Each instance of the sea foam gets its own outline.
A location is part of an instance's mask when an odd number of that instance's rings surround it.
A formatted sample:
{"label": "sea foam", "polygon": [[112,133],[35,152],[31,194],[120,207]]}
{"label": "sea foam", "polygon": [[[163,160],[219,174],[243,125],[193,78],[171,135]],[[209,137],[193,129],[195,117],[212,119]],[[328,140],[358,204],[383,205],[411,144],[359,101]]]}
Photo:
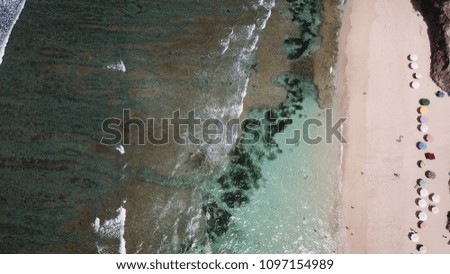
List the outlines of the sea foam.
{"label": "sea foam", "polygon": [[107,65],[106,68],[107,69],[123,72],[126,72],[126,67],[123,61],[124,60],[118,60],[116,63]]}
{"label": "sea foam", "polygon": [[2,64],[3,58],[8,41],[13,29],[13,28],[17,21],[25,5],[26,0],[9,0],[7,1],[0,1],[0,65]]}
{"label": "sea foam", "polygon": [[[232,66],[231,77],[236,85],[232,86],[235,90],[229,97],[228,101],[224,104],[213,102],[205,109],[205,116],[208,117],[233,119],[241,117],[244,107],[244,100],[246,96],[250,77],[249,70],[255,52],[262,32],[266,27],[269,19],[272,13],[272,9],[275,5],[275,0],[258,0],[252,6],[253,10],[258,10],[259,15],[254,24],[238,25],[232,27],[228,35],[220,41],[221,55],[237,56]],[[238,132],[236,131],[232,133],[232,143],[225,140],[220,144],[206,147],[208,162],[217,165],[226,162],[228,152],[232,149],[233,143],[237,140]]]}
{"label": "sea foam", "polygon": [[[98,217],[97,217],[92,224],[92,229],[93,227],[94,232],[102,238],[109,238],[118,239],[120,243],[119,242],[119,247],[118,252],[121,254],[126,254],[126,245],[125,247],[126,242],[124,238],[125,228],[126,213],[126,209],[122,206],[115,210],[118,214],[116,218],[107,220],[102,223]],[[105,248],[97,243],[98,252],[101,253]]]}

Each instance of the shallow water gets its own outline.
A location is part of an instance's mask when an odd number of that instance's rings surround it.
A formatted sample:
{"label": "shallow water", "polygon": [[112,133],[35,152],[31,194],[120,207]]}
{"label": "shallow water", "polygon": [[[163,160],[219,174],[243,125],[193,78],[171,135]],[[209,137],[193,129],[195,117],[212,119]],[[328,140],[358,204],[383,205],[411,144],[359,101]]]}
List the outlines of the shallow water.
{"label": "shallow water", "polygon": [[[286,139],[294,136],[293,129],[302,129],[303,122],[308,118],[314,117],[321,121],[325,124],[325,111],[318,108],[315,99],[311,96],[307,96],[303,102],[302,118],[293,115],[293,124],[275,138],[282,152],[278,153],[275,160],[264,160],[261,164],[262,177],[259,188],[253,191],[249,196],[249,201],[246,205],[231,211],[232,215],[229,231],[213,245],[218,252],[247,253],[330,253],[335,252],[340,243],[335,234],[337,221],[337,212],[335,207],[336,196],[338,192],[338,165],[340,154],[340,144],[336,141],[332,144],[321,143],[317,145],[309,145],[301,141],[296,144],[285,144]],[[325,136],[324,128],[317,129],[313,127],[309,133],[312,136]]]}

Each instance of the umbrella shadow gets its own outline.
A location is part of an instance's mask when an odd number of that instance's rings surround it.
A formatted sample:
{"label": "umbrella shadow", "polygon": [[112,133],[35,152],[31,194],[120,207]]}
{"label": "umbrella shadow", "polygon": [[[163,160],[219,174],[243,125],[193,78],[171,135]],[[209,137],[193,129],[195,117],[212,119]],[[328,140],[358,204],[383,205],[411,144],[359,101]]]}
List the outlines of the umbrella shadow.
{"label": "umbrella shadow", "polygon": [[[421,187],[419,187],[417,190],[417,194],[421,195],[420,194],[420,191],[425,188]],[[420,199],[419,197],[418,199]]]}
{"label": "umbrella shadow", "polygon": [[415,214],[416,217],[419,218],[419,214],[423,211],[420,210],[417,210]]}
{"label": "umbrella shadow", "polygon": [[424,161],[420,160],[418,161],[416,162],[418,163],[416,163],[419,168],[422,168],[421,163]]}
{"label": "umbrella shadow", "polygon": [[432,171],[428,170],[425,172],[425,176],[430,179],[434,179],[436,178],[436,174]]}
{"label": "umbrella shadow", "polygon": [[441,98],[445,97],[445,93],[442,91],[438,91],[435,93],[436,97]]}
{"label": "umbrella shadow", "polygon": [[418,228],[423,229],[424,229],[424,226],[425,222],[420,220],[420,222],[419,220],[417,224]]}
{"label": "umbrella shadow", "polygon": [[422,187],[427,186],[423,184],[426,183],[423,179],[420,178],[416,180],[416,185],[414,186],[415,188],[420,187]]}
{"label": "umbrella shadow", "polygon": [[415,203],[418,207],[419,206],[419,202],[424,199],[420,198],[417,198],[415,199]]}
{"label": "umbrella shadow", "polygon": [[[417,102],[422,106],[427,106],[429,105],[429,99],[423,98],[422,98]],[[427,100],[428,100],[428,101],[424,101]]]}
{"label": "umbrella shadow", "polygon": [[[426,144],[425,144],[422,142],[417,142],[416,144],[416,148],[420,150],[422,150],[426,149]],[[423,147],[424,148],[421,148],[421,144]]]}
{"label": "umbrella shadow", "polygon": [[420,124],[416,126],[418,127],[416,127],[419,132],[422,132],[421,127],[421,126],[425,124],[422,123]]}

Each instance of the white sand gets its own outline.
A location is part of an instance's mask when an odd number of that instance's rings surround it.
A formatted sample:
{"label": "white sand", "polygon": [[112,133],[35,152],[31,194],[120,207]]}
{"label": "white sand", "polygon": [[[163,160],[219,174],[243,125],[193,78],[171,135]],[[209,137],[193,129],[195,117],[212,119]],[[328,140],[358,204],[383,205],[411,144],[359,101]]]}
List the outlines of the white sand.
{"label": "white sand", "polygon": [[[409,0],[376,0],[358,1],[350,0],[346,5],[340,39],[340,53],[338,63],[338,92],[341,96],[342,108],[349,118],[344,131],[349,143],[344,148],[343,183],[343,232],[345,236],[344,253],[417,253],[416,244],[407,238],[412,229],[417,230],[420,237],[419,244],[425,245],[430,253],[450,253],[450,233],[445,230],[446,215],[450,208],[449,178],[450,164],[450,122],[450,97],[438,98],[433,94],[439,89],[429,77],[430,49],[426,25],[421,17],[417,16]],[[420,210],[415,201],[419,196],[415,187],[417,178],[425,178],[423,169],[417,167],[417,161],[425,159],[423,151],[416,149],[416,142],[423,140],[423,134],[418,131],[417,112],[420,98],[427,98],[431,100],[429,119],[430,134],[435,136],[436,142],[430,143],[427,151],[436,153],[437,160],[428,162],[427,169],[437,172],[437,179],[430,181],[428,191],[441,195],[440,212],[436,215],[428,211],[427,229],[422,230],[417,227],[416,211]],[[409,85],[413,78],[407,57],[411,52],[418,55],[419,72],[423,75],[420,89],[412,90]],[[400,180],[394,179],[394,172],[402,175]],[[396,141],[401,134],[405,137],[401,143]]]}

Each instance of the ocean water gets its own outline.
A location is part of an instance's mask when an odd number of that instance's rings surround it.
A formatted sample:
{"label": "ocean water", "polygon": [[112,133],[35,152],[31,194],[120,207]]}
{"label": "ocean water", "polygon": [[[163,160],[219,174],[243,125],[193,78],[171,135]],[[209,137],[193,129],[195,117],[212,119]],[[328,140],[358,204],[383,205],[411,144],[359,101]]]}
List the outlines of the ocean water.
{"label": "ocean water", "polygon": [[[324,120],[325,114],[316,104],[317,93],[310,77],[295,71],[282,72],[273,83],[286,89],[286,100],[273,109],[257,107],[244,114],[244,102],[259,43],[274,9],[282,1],[268,0],[109,1],[48,1],[28,0],[11,34],[2,29],[2,37],[8,36],[4,60],[0,65],[0,102],[2,122],[0,129],[0,236],[0,252],[51,253],[300,253],[334,252],[339,244],[335,231],[337,222],[335,208],[338,190],[339,143],[311,146],[303,143],[287,145],[283,136],[288,135],[309,116]],[[232,143],[178,145],[172,141],[163,146],[136,144],[140,133],[136,128],[121,132],[132,140],[132,145],[119,144],[110,146],[100,144],[102,120],[111,117],[122,118],[123,109],[131,109],[132,118],[155,118],[155,130],[170,134],[158,120],[171,117],[176,109],[184,116],[193,109],[198,119],[215,118],[225,122],[231,119],[248,116],[263,122],[252,126],[269,141],[249,145],[241,140],[251,132],[245,129],[231,133]],[[311,55],[320,47],[321,2],[310,0],[285,0],[293,23],[299,30],[298,37],[288,37],[280,45],[281,58],[287,58],[297,63],[310,62]],[[21,6],[17,4],[13,14],[19,15]],[[264,120],[277,124],[266,126]]]}

